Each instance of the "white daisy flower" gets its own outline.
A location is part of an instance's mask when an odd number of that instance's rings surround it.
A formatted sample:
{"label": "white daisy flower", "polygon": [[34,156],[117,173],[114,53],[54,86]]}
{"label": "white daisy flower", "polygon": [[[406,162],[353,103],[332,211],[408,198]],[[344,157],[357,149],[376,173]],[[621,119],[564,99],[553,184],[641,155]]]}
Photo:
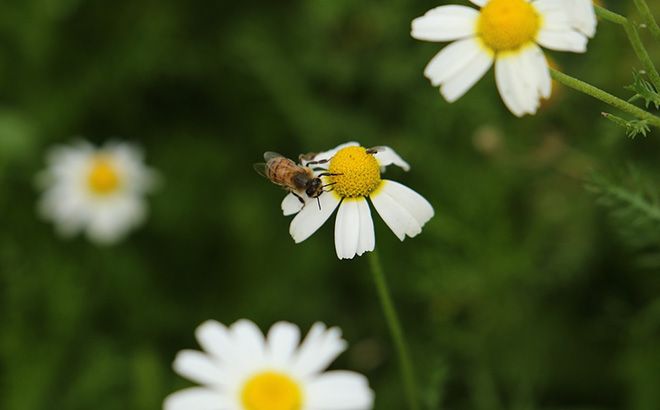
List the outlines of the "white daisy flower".
{"label": "white daisy flower", "polygon": [[441,94],[449,102],[454,102],[462,96],[495,64],[495,77],[498,90],[506,106],[516,117],[535,113],[539,107],[541,98],[548,98],[551,93],[551,80],[546,59],[539,45],[549,49],[581,53],[586,51],[588,36],[594,35],[595,23],[590,20],[594,4],[586,0],[469,0],[482,8],[478,10],[467,6],[451,5],[436,7],[412,22],[412,36],[417,39],[438,42],[455,41],[438,53],[426,67],[424,73],[434,86],[439,86]]}
{"label": "white daisy flower", "polygon": [[62,236],[72,236],[83,230],[93,242],[100,244],[110,244],[119,240],[130,230],[142,222],[146,214],[146,206],[143,196],[154,187],[155,173],[144,165],[141,151],[134,146],[126,143],[112,142],[100,148],[96,148],[87,142],[79,141],[73,144],[58,146],[50,151],[47,158],[47,169],[40,174],[38,180],[40,186],[44,189],[39,206],[42,216],[54,222],[57,230]]}
{"label": "white daisy flower", "polygon": [[407,237],[413,237],[419,234],[424,224],[429,221],[434,214],[434,210],[427,200],[411,189],[397,182],[381,178],[381,172],[389,165],[394,164],[407,171],[411,167],[390,147],[363,148],[356,142],[349,142],[326,152],[318,154],[302,164],[321,168],[320,173],[328,173],[332,175],[322,177],[324,185],[331,186],[331,190],[322,194],[318,199],[319,205],[310,200],[304,205],[292,194],[287,195],[282,202],[282,209],[285,215],[297,214],[290,224],[290,233],[296,243],[300,243],[312,235],[331,216],[335,209],[339,208],[335,223],[335,245],[337,256],[341,259],[349,259],[375,249],[375,232],[368,202],[368,198],[387,225],[402,242]]}
{"label": "white daisy flower", "polygon": [[266,338],[253,322],[241,319],[228,328],[215,321],[207,321],[196,329],[196,338],[205,352],[185,350],[178,353],[173,366],[177,373],[201,385],[176,392],[167,397],[163,405],[164,410],[367,410],[372,408],[374,395],[365,377],[355,372],[341,370],[323,371],[347,347],[338,327],[328,329],[321,323],[315,323],[304,340],[300,345],[300,329],[291,323],[279,322],[271,327]]}

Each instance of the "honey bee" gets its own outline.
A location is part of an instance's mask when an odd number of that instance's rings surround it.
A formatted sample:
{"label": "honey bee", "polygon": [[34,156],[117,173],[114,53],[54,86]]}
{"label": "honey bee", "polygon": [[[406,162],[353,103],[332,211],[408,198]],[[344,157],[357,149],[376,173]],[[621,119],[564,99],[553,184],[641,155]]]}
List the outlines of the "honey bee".
{"label": "honey bee", "polygon": [[[301,203],[305,204],[304,194],[309,198],[316,198],[320,205],[319,197],[332,183],[324,185],[321,177],[335,175],[330,173],[322,173],[316,176],[312,167],[298,165],[292,160],[274,152],[268,152],[264,153],[265,163],[260,163],[254,164],[255,170],[261,175],[265,177],[275,184],[285,188],[299,199]],[[327,160],[309,162],[307,165],[319,164],[327,162]]]}

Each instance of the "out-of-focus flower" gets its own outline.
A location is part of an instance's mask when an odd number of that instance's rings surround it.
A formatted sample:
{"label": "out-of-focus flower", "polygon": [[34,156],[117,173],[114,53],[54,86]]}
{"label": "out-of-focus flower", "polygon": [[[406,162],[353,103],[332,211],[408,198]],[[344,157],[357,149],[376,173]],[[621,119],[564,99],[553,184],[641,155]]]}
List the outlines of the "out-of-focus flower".
{"label": "out-of-focus flower", "polygon": [[318,199],[320,206],[316,206],[316,201],[309,201],[304,205],[292,194],[287,195],[282,202],[282,209],[285,215],[297,214],[291,222],[290,233],[296,243],[302,242],[318,230],[338,207],[335,225],[335,245],[337,256],[341,259],[349,259],[375,249],[375,232],[368,202],[368,198],[387,225],[402,242],[406,236],[413,237],[420,233],[424,224],[429,221],[434,214],[434,210],[427,200],[411,189],[397,182],[381,178],[381,172],[389,165],[393,164],[407,170],[411,167],[395,151],[388,147],[377,147],[370,149],[363,148],[356,142],[349,142],[326,152],[319,153],[307,161],[303,161],[303,166],[311,162],[321,169],[320,174],[330,173],[330,176],[321,176],[325,185],[331,187],[330,191],[323,193]]}
{"label": "out-of-focus flower", "polygon": [[208,321],[199,326],[196,331],[197,340],[205,352],[186,350],[180,352],[175,359],[174,368],[177,373],[201,385],[176,392],[167,397],[164,403],[164,410],[365,410],[373,408],[373,394],[365,377],[355,372],[340,370],[323,372],[346,347],[339,328],[327,328],[321,323],[315,323],[304,340],[300,345],[300,329],[291,323],[279,322],[271,327],[266,338],[253,322],[241,319],[228,328],[215,321]]}
{"label": "out-of-focus flower", "polygon": [[[436,7],[412,22],[412,36],[417,39],[437,42],[454,41],[438,53],[427,66],[424,73],[434,86],[439,86],[441,93],[448,102],[454,102],[462,96],[495,64],[495,77],[498,90],[505,104],[511,112],[517,116],[536,113],[542,98],[548,98],[551,93],[551,80],[546,59],[539,45],[549,49],[582,53],[586,51],[586,45],[596,26],[589,20],[594,7],[588,0],[469,0],[482,8],[478,10],[467,6],[451,5]],[[566,3],[579,3],[568,7]],[[575,16],[570,14],[575,6]]]}
{"label": "out-of-focus flower", "polygon": [[100,244],[110,244],[116,242],[144,220],[146,213],[145,194],[154,188],[155,173],[144,165],[142,153],[138,148],[127,143],[110,142],[98,149],[86,141],[78,141],[72,144],[57,146],[50,151],[47,160],[47,168],[38,177],[39,184],[44,190],[39,204],[40,212],[45,218],[54,222],[57,230],[62,236],[72,236],[82,231],[94,242]]}

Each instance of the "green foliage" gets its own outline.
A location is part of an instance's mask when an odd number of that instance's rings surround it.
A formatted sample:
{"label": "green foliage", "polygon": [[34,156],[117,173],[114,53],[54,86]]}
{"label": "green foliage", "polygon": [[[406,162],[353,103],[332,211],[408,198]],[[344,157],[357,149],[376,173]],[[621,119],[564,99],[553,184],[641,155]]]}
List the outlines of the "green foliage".
{"label": "green foliage", "polygon": [[614,180],[599,174],[593,174],[586,187],[597,196],[597,203],[607,208],[616,228],[620,232],[626,243],[635,249],[644,252],[642,259],[647,265],[652,262],[660,262],[660,191],[643,177],[639,170],[633,167],[629,167],[628,175],[624,182]]}
{"label": "green foliage", "polygon": [[654,106],[656,110],[660,109],[660,95],[652,83],[645,79],[642,72],[633,71],[634,83],[625,87],[628,90],[632,91],[636,94],[628,100],[632,102],[639,100],[643,100],[645,107],[647,108],[652,105]]}
{"label": "green foliage", "polygon": [[[437,212],[420,236],[400,243],[374,212],[377,244],[411,348],[425,402],[432,408],[463,410],[532,409],[601,409],[656,410],[660,401],[659,270],[640,269],[640,251],[628,251],[618,229],[582,186],[590,169],[613,170],[628,160],[642,170],[652,186],[658,184],[660,133],[629,141],[615,124],[597,120],[604,104],[559,86],[537,115],[519,119],[507,112],[496,90],[492,71],[460,100],[448,105],[422,75],[424,67],[443,45],[411,40],[410,21],[436,4],[421,0],[380,2],[346,0],[237,2],[153,0],[24,0],[0,2],[0,309],[0,410],[158,410],[166,394],[192,385],[170,369],[177,350],[196,347],[194,327],[212,317],[227,324],[246,316],[265,328],[278,320],[290,320],[306,329],[317,320],[341,327],[350,347],[332,367],[361,371],[376,391],[376,410],[405,408],[394,353],[365,259],[337,261],[334,250],[332,221],[300,245],[293,244],[279,206],[283,193],[251,170],[266,149],[293,157],[355,139],[367,146],[391,145],[413,166],[409,173],[389,169],[385,177],[403,182],[428,198]],[[118,136],[143,145],[147,162],[164,177],[160,191],[152,197],[146,224],[116,247],[99,248],[81,238],[63,240],[34,211],[39,193],[33,184],[49,147],[81,136],[99,142]],[[636,62],[620,29],[603,23],[585,55],[547,52],[565,71],[611,90],[621,86]],[[632,186],[618,196],[601,187],[601,195],[646,222],[629,225],[649,236],[657,221],[642,209],[656,209],[655,197]],[[657,41],[648,53],[660,52]]]}
{"label": "green foliage", "polygon": [[651,131],[647,121],[645,120],[626,120],[622,118],[612,114],[603,112],[602,115],[607,119],[626,130],[626,134],[629,138],[633,139],[639,135],[646,137],[649,132]]}

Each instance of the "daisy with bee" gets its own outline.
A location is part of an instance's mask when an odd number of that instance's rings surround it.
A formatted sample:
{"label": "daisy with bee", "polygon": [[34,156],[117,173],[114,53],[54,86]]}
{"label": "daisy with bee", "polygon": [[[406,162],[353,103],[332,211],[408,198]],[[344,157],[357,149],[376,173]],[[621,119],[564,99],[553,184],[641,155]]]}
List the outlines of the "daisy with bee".
{"label": "daisy with bee", "polygon": [[[256,164],[255,169],[274,183],[289,190],[281,205],[284,216],[295,215],[291,223],[289,232],[296,243],[304,241],[320,228],[338,208],[335,226],[335,246],[338,259],[349,259],[375,249],[375,233],[369,204],[370,202],[388,226],[400,240],[418,235],[434,214],[433,208],[427,200],[411,189],[397,182],[380,177],[386,166],[394,164],[406,171],[411,167],[392,149],[385,146],[366,148],[355,142],[350,142],[324,152],[299,155],[300,165],[281,155],[270,152],[264,154],[265,164]],[[307,199],[316,199],[318,207],[306,207]]]}

